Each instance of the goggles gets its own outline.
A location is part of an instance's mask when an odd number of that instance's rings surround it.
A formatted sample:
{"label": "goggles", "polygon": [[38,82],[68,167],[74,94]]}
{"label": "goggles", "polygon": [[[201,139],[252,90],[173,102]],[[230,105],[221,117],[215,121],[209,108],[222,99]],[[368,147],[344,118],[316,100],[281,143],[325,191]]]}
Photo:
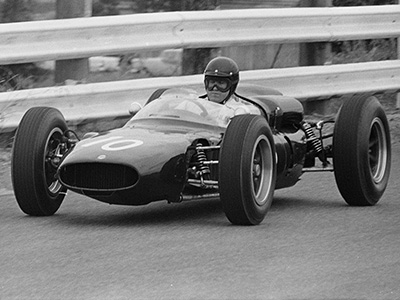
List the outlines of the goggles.
{"label": "goggles", "polygon": [[225,92],[229,91],[232,86],[231,80],[227,78],[219,77],[206,77],[205,80],[205,85],[206,89],[210,91],[214,90],[214,88],[218,88],[216,89],[221,92]]}

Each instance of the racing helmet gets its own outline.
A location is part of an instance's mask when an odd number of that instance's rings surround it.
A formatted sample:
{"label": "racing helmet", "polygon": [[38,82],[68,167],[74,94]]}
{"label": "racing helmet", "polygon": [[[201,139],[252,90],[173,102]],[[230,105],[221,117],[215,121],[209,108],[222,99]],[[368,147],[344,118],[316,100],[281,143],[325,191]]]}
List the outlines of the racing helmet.
{"label": "racing helmet", "polygon": [[216,57],[209,62],[206,67],[204,73],[204,81],[206,89],[211,89],[215,87],[213,86],[210,87],[210,80],[214,79],[218,80],[222,79],[226,79],[226,84],[220,86],[216,85],[218,89],[223,92],[229,91],[229,96],[224,100],[227,100],[235,91],[239,81],[239,68],[235,61],[227,57]]}

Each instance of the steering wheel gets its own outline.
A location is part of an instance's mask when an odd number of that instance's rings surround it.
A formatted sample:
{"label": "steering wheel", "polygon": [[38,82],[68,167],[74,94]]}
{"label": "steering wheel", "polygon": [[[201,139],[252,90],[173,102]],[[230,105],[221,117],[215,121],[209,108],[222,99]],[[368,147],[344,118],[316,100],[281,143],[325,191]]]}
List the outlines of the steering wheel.
{"label": "steering wheel", "polygon": [[[185,108],[186,107],[189,107],[187,105],[193,104],[200,108],[201,111],[199,115],[204,118],[209,114],[207,110],[199,101],[195,100],[185,100],[187,101],[181,103],[185,105]],[[190,110],[182,108],[173,108],[173,110],[184,110],[187,114],[191,114],[196,115],[196,113],[190,111]],[[163,109],[161,110],[171,110],[167,101],[161,108]]]}
{"label": "steering wheel", "polygon": [[208,112],[206,108],[198,101],[191,101],[191,103],[193,103],[199,107],[202,111],[200,114],[200,116],[205,117],[208,115]]}
{"label": "steering wheel", "polygon": [[203,116],[193,112],[185,110],[179,109],[168,109],[157,115],[169,118],[181,118],[178,116],[181,116],[183,111],[186,120],[189,120],[203,123],[204,121],[205,123],[205,119]]}

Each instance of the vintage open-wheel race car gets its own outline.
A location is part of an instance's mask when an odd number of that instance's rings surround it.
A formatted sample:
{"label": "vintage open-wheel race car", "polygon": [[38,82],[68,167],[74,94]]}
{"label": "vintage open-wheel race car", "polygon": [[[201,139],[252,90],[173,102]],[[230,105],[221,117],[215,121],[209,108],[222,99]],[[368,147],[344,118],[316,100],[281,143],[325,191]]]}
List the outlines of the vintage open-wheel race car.
{"label": "vintage open-wheel race car", "polygon": [[143,107],[121,128],[99,133],[94,132],[86,133],[81,140],[69,129],[63,116],[57,109],[48,107],[36,107],[29,109],[21,120],[14,139],[12,158],[12,180],[16,199],[22,211],[28,215],[43,216],[53,215],[59,208],[68,190],[111,204],[130,205],[142,205],[161,200],[170,202],[219,197],[225,214],[231,223],[255,225],[262,222],[272,202],[275,189],[293,186],[305,172],[333,171],[339,191],[348,204],[354,206],[370,206],[377,203],[386,189],[389,177],[391,160],[391,148],[389,127],[385,113],[377,99],[370,95],[357,95],[344,102],[335,118],[317,121],[307,121],[304,116],[303,106],[297,99],[285,96],[275,90],[256,85],[240,85],[237,92],[238,97],[256,107],[259,113],[236,115],[224,126],[216,120],[223,106],[200,98],[193,91],[185,89],[161,89],[154,92]]}

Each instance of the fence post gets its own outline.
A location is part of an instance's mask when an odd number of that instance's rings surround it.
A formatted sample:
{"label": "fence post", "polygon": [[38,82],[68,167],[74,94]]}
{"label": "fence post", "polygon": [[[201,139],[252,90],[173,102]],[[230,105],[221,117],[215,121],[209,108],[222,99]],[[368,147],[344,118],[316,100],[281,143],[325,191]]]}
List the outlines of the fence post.
{"label": "fence post", "polygon": [[[300,66],[321,65],[326,64],[331,55],[331,43],[321,42],[319,43],[305,43],[300,45],[300,51],[299,64]],[[332,6],[332,0],[306,0],[300,2],[300,7],[328,7]]]}
{"label": "fence post", "polygon": [[[321,42],[316,43],[304,43],[300,44],[299,57],[299,66],[303,66],[322,65],[329,63],[332,55],[331,50],[331,43]],[[329,107],[329,99],[321,100],[317,101],[308,101],[303,104],[305,111],[307,114],[311,113],[330,114]],[[300,7],[328,7],[332,6],[332,0],[305,0],[300,2]]]}
{"label": "fence post", "polygon": [[[89,58],[84,58],[82,59],[76,59],[60,60],[56,61],[55,70],[55,83],[62,83],[66,81],[64,80],[70,79],[78,81],[84,81],[88,77],[89,71]],[[86,17],[90,17],[92,14],[92,0],[56,0],[56,15],[57,19],[71,18]]]}

